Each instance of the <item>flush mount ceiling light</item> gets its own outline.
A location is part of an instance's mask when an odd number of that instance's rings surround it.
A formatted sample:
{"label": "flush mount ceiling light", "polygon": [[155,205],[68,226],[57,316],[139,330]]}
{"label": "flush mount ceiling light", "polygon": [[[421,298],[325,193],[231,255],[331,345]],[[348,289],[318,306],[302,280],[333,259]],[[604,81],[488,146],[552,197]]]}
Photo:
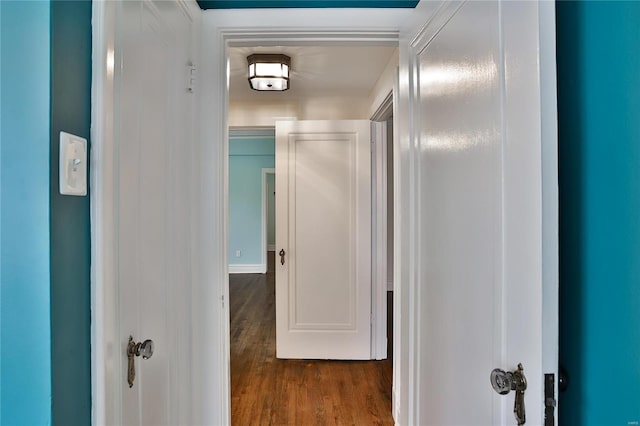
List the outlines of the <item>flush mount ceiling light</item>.
{"label": "flush mount ceiling light", "polygon": [[289,89],[289,75],[291,63],[291,58],[283,54],[253,54],[247,57],[249,70],[249,82],[252,89],[260,91],[283,91]]}

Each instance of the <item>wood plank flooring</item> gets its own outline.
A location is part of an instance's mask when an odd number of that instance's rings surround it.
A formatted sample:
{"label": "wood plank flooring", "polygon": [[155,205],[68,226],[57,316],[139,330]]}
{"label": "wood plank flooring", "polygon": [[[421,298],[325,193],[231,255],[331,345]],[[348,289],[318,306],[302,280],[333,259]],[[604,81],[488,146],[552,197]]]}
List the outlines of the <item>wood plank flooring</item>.
{"label": "wood plank flooring", "polygon": [[274,254],[270,253],[269,262],[270,266],[268,274],[230,274],[231,372],[231,414],[233,426],[262,425],[393,425],[391,406],[392,359],[381,361],[332,361],[280,360],[275,358],[275,275],[273,271]]}

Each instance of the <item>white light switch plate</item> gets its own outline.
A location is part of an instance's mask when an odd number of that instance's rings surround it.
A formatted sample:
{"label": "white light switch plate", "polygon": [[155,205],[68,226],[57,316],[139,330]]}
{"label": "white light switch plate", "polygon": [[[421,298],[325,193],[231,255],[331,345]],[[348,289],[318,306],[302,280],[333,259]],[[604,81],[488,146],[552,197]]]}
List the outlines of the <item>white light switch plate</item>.
{"label": "white light switch plate", "polygon": [[67,195],[83,196],[87,194],[87,140],[78,136],[64,132],[60,132],[59,182],[59,188],[60,194]]}

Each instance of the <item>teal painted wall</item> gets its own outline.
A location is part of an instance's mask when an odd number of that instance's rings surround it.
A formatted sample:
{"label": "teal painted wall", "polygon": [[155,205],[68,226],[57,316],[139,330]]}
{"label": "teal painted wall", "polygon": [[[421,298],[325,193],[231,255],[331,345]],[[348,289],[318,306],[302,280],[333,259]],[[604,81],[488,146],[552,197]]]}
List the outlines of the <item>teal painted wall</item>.
{"label": "teal painted wall", "polygon": [[416,6],[419,0],[196,0],[202,9],[236,9],[259,8],[412,8]]}
{"label": "teal painted wall", "polygon": [[51,4],[51,161],[50,165],[51,275],[52,384],[53,397],[52,404],[52,424],[64,426],[89,425],[91,421],[90,286],[90,225],[89,196],[83,197],[60,195],[58,185],[59,157],[59,131],[64,131],[89,139],[91,114],[91,1],[56,1]]}
{"label": "teal painted wall", "polygon": [[568,370],[570,381],[568,390],[560,396],[559,412],[562,425],[625,425],[640,421],[640,54],[640,2],[566,1],[557,3],[557,45],[559,130],[560,244],[560,363]]}
{"label": "teal painted wall", "polygon": [[91,1],[22,2],[1,1],[1,103],[0,208],[1,350],[0,425],[82,425],[91,424],[90,347],[90,238],[88,197],[60,196],[58,190],[58,136],[61,129],[88,138],[90,122],[91,46]]}
{"label": "teal painted wall", "polygon": [[[275,168],[275,140],[274,136],[266,137],[258,137],[250,135],[240,138],[230,131],[229,154],[229,258],[230,264],[260,264],[262,255],[261,238],[261,226],[262,168]],[[239,258],[235,256],[236,250],[241,250],[242,254]]]}
{"label": "teal painted wall", "polygon": [[0,184],[0,322],[1,362],[0,368],[1,410],[0,425],[47,425],[51,423],[51,352],[50,307],[49,169],[50,165],[49,139],[50,63],[50,4],[46,2],[22,2],[0,1],[0,46],[1,66],[0,77],[1,95]]}

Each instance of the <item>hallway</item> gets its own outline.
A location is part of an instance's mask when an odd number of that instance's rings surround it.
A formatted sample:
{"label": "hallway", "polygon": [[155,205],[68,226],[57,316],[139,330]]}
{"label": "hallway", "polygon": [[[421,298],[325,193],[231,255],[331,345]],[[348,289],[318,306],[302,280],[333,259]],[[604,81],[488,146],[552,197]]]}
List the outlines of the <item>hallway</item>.
{"label": "hallway", "polygon": [[274,256],[270,251],[268,274],[234,274],[229,276],[231,340],[231,407],[232,425],[392,425],[391,406],[392,358],[382,361],[331,361],[279,360],[275,358],[275,286]]}

